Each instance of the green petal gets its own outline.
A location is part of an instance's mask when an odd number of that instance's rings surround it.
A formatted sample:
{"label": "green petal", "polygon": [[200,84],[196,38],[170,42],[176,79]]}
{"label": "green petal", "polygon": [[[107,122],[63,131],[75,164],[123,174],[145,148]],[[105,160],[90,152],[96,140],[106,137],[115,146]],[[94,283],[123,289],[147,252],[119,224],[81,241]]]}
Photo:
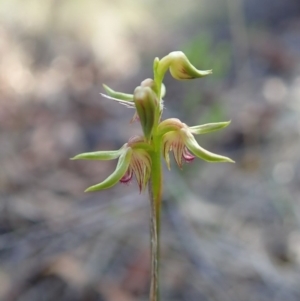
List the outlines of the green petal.
{"label": "green petal", "polygon": [[163,147],[162,152],[163,150],[163,156],[166,162],[166,163],[168,170],[171,170],[170,165],[170,155],[169,157],[170,148],[172,145],[172,137],[175,132],[171,133],[169,133],[164,135],[163,140]]}
{"label": "green petal", "polygon": [[114,172],[107,178],[102,182],[98,184],[91,186],[84,191],[86,192],[97,191],[110,188],[119,182],[126,172],[130,164],[130,161],[132,153],[132,149],[128,148],[126,152],[123,153],[120,157],[116,168]]}
{"label": "green petal", "polygon": [[73,160],[112,160],[117,158],[124,152],[124,148],[122,147],[121,149],[114,151],[103,151],[91,152],[79,154],[72,158],[70,159]]}
{"label": "green petal", "polygon": [[196,134],[204,134],[219,130],[228,126],[231,122],[232,121],[230,121],[226,122],[212,123],[200,125],[191,127],[189,127],[191,133]]}
{"label": "green petal", "polygon": [[103,86],[107,94],[112,97],[120,100],[129,101],[133,101],[133,96],[132,94],[128,94],[119,92],[117,92],[107,86],[108,85],[103,84]]}
{"label": "green petal", "polygon": [[227,162],[234,163],[234,161],[227,157],[212,153],[206,150],[199,146],[199,145],[192,134],[188,131],[185,129],[181,129],[185,143],[188,149],[196,156],[208,162],[213,162],[211,163],[218,162]]}

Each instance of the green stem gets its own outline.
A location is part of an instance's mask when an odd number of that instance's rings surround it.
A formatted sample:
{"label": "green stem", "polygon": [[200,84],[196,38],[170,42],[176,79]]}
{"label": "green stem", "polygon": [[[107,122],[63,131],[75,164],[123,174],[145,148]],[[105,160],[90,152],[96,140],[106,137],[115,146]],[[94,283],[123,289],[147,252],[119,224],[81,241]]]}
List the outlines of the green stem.
{"label": "green stem", "polygon": [[152,163],[152,169],[151,176],[150,180],[148,184],[149,191],[149,195],[151,207],[150,221],[151,249],[151,274],[150,297],[150,301],[159,301],[159,255],[160,219],[161,205],[162,183],[162,172],[160,156],[160,143],[156,144],[154,140],[155,150],[151,155]]}

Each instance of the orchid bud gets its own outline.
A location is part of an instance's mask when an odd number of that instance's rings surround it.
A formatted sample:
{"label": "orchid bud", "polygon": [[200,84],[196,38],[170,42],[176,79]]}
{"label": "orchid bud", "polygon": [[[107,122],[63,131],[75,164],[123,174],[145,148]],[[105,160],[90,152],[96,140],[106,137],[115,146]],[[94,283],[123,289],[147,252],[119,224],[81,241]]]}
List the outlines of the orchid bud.
{"label": "orchid bud", "polygon": [[212,70],[199,70],[194,67],[190,62],[184,53],[180,51],[176,51],[170,53],[159,61],[159,63],[156,63],[157,65],[156,69],[159,75],[163,77],[168,68],[171,74],[175,79],[180,80],[199,78],[212,74]]}
{"label": "orchid bud", "polygon": [[147,141],[150,141],[153,129],[155,122],[155,118],[157,105],[157,101],[156,96],[152,89],[148,86],[140,86],[135,89],[134,94],[134,101],[138,115],[143,131],[145,137]]}

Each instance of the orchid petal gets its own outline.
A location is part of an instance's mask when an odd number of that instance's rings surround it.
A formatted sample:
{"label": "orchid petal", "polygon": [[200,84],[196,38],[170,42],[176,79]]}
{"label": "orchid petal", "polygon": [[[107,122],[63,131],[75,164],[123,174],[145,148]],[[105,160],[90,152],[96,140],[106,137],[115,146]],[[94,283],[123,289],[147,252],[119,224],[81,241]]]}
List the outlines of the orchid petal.
{"label": "orchid petal", "polygon": [[132,94],[128,94],[115,91],[107,86],[108,85],[103,84],[103,86],[106,92],[109,96],[114,98],[115,99],[121,100],[129,102],[133,102],[133,96]]}
{"label": "orchid petal", "polygon": [[204,149],[200,146],[199,145],[192,134],[187,130],[185,129],[180,130],[182,131],[185,143],[188,149],[196,156],[208,162],[227,162],[234,163],[234,161],[227,157],[212,153]]}
{"label": "orchid petal", "polygon": [[157,128],[159,134],[162,135],[163,135],[171,131],[175,131],[179,130],[184,127],[184,125],[179,119],[175,118],[170,118],[160,122],[160,123]]}
{"label": "orchid petal", "polygon": [[151,171],[151,158],[147,151],[146,151],[142,149],[138,149],[140,150],[133,151],[133,154],[131,160],[130,166],[132,169],[134,173],[139,186],[140,192],[144,191],[147,185],[147,183],[149,179]]}
{"label": "orchid petal", "polygon": [[118,103],[123,105],[129,108],[135,108],[135,104],[134,103],[130,101],[120,100],[120,99],[109,96],[102,93],[100,93],[101,95],[102,96],[108,99],[114,100],[114,101],[118,102]]}
{"label": "orchid petal", "polygon": [[173,149],[173,152],[175,160],[180,169],[182,168],[183,154],[185,146],[183,142],[182,141],[178,141],[178,142],[174,144],[176,145],[172,145]]}
{"label": "orchid petal", "polygon": [[186,162],[188,163],[193,161],[195,158],[195,156],[190,153],[186,147],[185,147],[182,155],[185,161]]}
{"label": "orchid petal", "polygon": [[119,160],[116,168],[114,172],[107,178],[102,182],[98,184],[92,186],[86,189],[85,192],[97,191],[100,190],[107,189],[113,186],[119,182],[125,174],[129,167],[132,154],[132,149],[130,148],[126,148],[128,149],[124,152],[122,154],[119,158]]}
{"label": "orchid petal", "polygon": [[169,151],[171,150],[172,144],[172,139],[170,139],[170,134],[171,136],[177,133],[174,132],[171,132],[167,134],[163,137],[163,147],[162,152],[163,150],[163,156],[166,162],[166,164],[169,171],[170,169],[170,162]]}
{"label": "orchid petal", "polygon": [[194,67],[190,62],[184,53],[180,51],[175,51],[170,53],[158,62],[156,62],[156,71],[162,79],[168,68],[169,68],[171,74],[175,79],[180,80],[199,78],[212,74],[212,70],[199,70]]}
{"label": "orchid petal", "polygon": [[212,123],[195,126],[189,127],[190,132],[194,134],[204,134],[219,130],[224,128],[228,126],[231,122],[232,121],[227,121],[229,122],[224,122]]}
{"label": "orchid petal", "polygon": [[121,149],[113,151],[100,151],[84,153],[74,156],[76,157],[71,158],[71,160],[112,160],[117,158],[124,152],[124,148],[122,147]]}
{"label": "orchid petal", "polygon": [[129,168],[124,175],[120,180],[121,183],[127,184],[131,182],[133,176],[133,172],[132,169]]}

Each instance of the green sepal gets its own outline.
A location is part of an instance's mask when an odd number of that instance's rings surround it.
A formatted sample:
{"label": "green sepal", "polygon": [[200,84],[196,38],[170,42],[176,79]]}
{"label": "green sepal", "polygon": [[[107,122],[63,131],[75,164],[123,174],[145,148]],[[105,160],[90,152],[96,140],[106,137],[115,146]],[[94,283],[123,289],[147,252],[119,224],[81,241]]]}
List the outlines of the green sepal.
{"label": "green sepal", "polygon": [[180,80],[199,78],[212,74],[212,70],[199,70],[194,67],[190,62],[184,53],[180,51],[175,51],[170,53],[166,56],[160,60],[158,66],[156,67],[156,71],[161,80],[164,76],[165,72],[169,69],[171,74],[175,79]]}
{"label": "green sepal", "polygon": [[179,51],[174,51],[176,52],[171,52],[169,55],[173,57],[172,64],[171,62],[170,68],[170,72],[172,76],[176,79],[181,80],[199,78],[212,74],[212,70],[199,70],[194,67],[190,62],[183,52]]}
{"label": "green sepal", "polygon": [[157,133],[161,136],[162,136],[168,132],[173,131],[177,131],[184,127],[184,124],[177,118],[168,118],[170,119],[166,119],[161,122],[160,123],[157,128]]}
{"label": "green sepal", "polygon": [[149,78],[145,79],[144,81],[142,81],[140,86],[143,87],[147,87],[151,88],[153,92],[157,95],[158,93],[157,85],[153,79]]}
{"label": "green sepal", "polygon": [[195,126],[189,127],[191,133],[196,134],[204,134],[209,133],[215,131],[217,131],[226,127],[232,122],[230,121],[226,122],[224,122],[212,123]]}
{"label": "green sepal", "polygon": [[128,94],[119,92],[117,92],[107,86],[108,85],[103,84],[103,86],[107,94],[112,97],[118,99],[126,101],[131,101],[129,102],[133,101],[133,96],[132,94]]}
{"label": "green sepal", "polygon": [[151,144],[144,142],[137,142],[130,146],[133,149],[142,149],[148,152],[154,151],[153,150],[153,146]]}
{"label": "green sepal", "polygon": [[89,192],[102,190],[107,189],[113,186],[118,183],[125,174],[130,165],[130,161],[132,153],[132,149],[128,148],[119,158],[118,163],[114,172],[107,178],[102,182],[98,184],[91,186],[85,190],[85,192]]}
{"label": "green sepal", "polygon": [[208,162],[214,163],[217,162],[227,162],[234,163],[234,161],[227,157],[222,156],[217,154],[215,154],[206,150],[200,146],[199,145],[192,134],[187,129],[183,129],[180,131],[184,131],[184,136],[183,134],[185,144],[190,151],[196,156]]}
{"label": "green sepal", "polygon": [[[157,85],[153,79],[148,78],[141,82],[141,86],[144,87],[150,87],[157,96],[158,94],[158,89]],[[160,97],[163,98],[166,94],[166,88],[164,84],[162,83],[161,82],[160,89]]]}
{"label": "green sepal", "polygon": [[69,160],[112,160],[118,158],[122,153],[124,151],[122,147],[121,149],[113,151],[101,151],[91,152],[79,154]]}

